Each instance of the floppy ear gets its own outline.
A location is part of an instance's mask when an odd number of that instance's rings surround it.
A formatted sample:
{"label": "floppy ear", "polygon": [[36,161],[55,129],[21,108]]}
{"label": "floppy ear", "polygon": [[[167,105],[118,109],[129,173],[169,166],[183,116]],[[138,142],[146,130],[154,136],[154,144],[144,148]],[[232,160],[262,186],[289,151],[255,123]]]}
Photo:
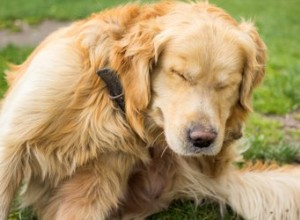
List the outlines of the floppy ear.
{"label": "floppy ear", "polygon": [[243,109],[247,112],[251,111],[251,99],[253,88],[261,82],[265,72],[266,52],[266,46],[260,38],[257,32],[252,23],[243,22],[240,25],[241,30],[249,36],[250,40],[246,41],[249,42],[245,44],[246,56],[246,60],[243,75],[242,83],[240,93],[240,103]]}
{"label": "floppy ear", "polygon": [[159,33],[160,29],[155,19],[142,22],[131,28],[125,36],[121,38],[115,48],[115,52],[112,56],[114,57],[112,65],[120,75],[120,77],[123,87],[125,95],[125,110],[127,119],[133,129],[138,133],[140,137],[145,138],[143,126],[143,112],[147,107],[150,101],[151,90],[150,85],[150,73],[160,53],[159,47],[154,42],[155,36]]}
{"label": "floppy ear", "polygon": [[244,22],[240,24],[240,29],[246,34],[246,38],[244,35],[242,42],[244,42],[242,46],[246,54],[242,81],[240,89],[240,97],[239,102],[232,109],[231,115],[226,123],[226,139],[229,143],[233,140],[239,139],[242,135],[242,128],[248,114],[252,109],[251,104],[251,100],[253,88],[258,85],[261,81],[263,77],[265,72],[266,50],[265,44],[263,43],[254,27],[251,23]]}

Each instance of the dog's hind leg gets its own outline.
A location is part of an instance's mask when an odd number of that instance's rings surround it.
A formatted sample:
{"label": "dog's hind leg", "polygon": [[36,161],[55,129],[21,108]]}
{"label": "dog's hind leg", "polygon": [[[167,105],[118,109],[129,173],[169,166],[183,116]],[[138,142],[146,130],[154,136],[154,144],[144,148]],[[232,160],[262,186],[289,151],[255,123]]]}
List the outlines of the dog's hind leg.
{"label": "dog's hind leg", "polygon": [[14,123],[13,120],[11,108],[6,107],[11,103],[6,102],[3,106],[0,113],[0,220],[7,220],[9,212],[12,201],[22,179],[23,174],[22,169],[23,155],[22,144],[19,140],[19,137],[13,126]]}
{"label": "dog's hind leg", "polygon": [[[53,112],[60,108],[56,106],[64,106],[56,103],[65,98],[62,91],[68,90],[64,82],[68,81],[69,85],[73,78],[78,78],[75,71],[68,66],[73,67],[72,63],[64,65],[64,60],[70,60],[73,62],[80,63],[78,53],[73,51],[70,46],[58,42],[46,47],[43,52],[39,52],[33,59],[26,62],[16,70],[16,74],[23,74],[21,78],[14,84],[12,89],[7,93],[2,105],[0,115],[0,220],[6,219],[9,212],[9,208],[15,192],[19,185],[22,178],[24,166],[28,163],[27,157],[31,157],[30,150],[32,143],[44,135],[43,130],[49,127],[49,123],[53,121]],[[53,79],[62,73],[67,74],[67,81],[61,80]],[[74,66],[75,69],[80,69],[80,64]],[[68,77],[73,74],[75,77]]]}
{"label": "dog's hind leg", "polygon": [[229,193],[226,199],[227,203],[238,213],[248,219],[266,219],[279,220],[286,219],[295,220],[300,219],[300,167],[289,166],[276,169],[261,168],[247,171],[234,171],[229,175],[225,186]]}
{"label": "dog's hind leg", "polygon": [[22,172],[21,168],[22,164],[21,155],[22,153],[18,147],[13,145],[9,145],[7,142],[7,138],[6,140],[1,132],[0,141],[0,220],[6,220],[8,216],[9,211],[12,200],[19,185],[22,178]]}
{"label": "dog's hind leg", "polygon": [[53,195],[44,207],[38,207],[39,203],[33,206],[37,208],[37,212],[39,219],[46,220],[51,216],[51,220],[58,220],[62,219],[67,220],[93,220],[112,219],[111,215],[116,213],[122,199],[125,195],[128,179],[131,171],[136,162],[136,157],[115,152],[102,155],[97,161],[95,161],[83,168],[80,168],[76,174],[53,190]]}

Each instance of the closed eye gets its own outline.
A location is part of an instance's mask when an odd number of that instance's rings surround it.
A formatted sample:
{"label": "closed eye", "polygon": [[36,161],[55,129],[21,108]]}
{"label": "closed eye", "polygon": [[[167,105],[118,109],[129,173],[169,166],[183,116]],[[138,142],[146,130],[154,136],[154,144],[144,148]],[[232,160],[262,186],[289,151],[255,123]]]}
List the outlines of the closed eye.
{"label": "closed eye", "polygon": [[184,80],[187,81],[189,81],[186,76],[182,73],[176,70],[172,69],[171,68],[171,73],[172,73],[178,76]]}
{"label": "closed eye", "polygon": [[223,90],[229,87],[230,85],[231,84],[226,84],[222,82],[220,83],[215,84],[214,88],[216,89],[214,90],[220,91],[218,90]]}

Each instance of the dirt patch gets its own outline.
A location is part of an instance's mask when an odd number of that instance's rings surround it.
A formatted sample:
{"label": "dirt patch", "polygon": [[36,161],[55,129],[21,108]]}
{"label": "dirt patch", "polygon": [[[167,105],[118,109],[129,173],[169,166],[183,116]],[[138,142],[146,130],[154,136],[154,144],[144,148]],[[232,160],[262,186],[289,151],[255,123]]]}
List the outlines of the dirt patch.
{"label": "dirt patch", "polygon": [[31,26],[24,22],[20,21],[19,20],[17,24],[19,28],[22,31],[14,33],[8,30],[6,30],[0,31],[0,48],[2,48],[9,44],[13,44],[17,46],[28,46],[33,47],[40,43],[44,38],[54,31],[62,27],[66,26],[70,24],[70,22],[63,22],[57,21],[47,20],[38,25],[32,26]]}
{"label": "dirt patch", "polygon": [[265,116],[268,118],[279,121],[282,123],[284,131],[284,140],[296,148],[298,148],[299,149],[299,153],[296,158],[295,162],[300,163],[300,110],[299,109],[295,111],[287,114],[283,116],[273,116],[275,115],[269,116]]}
{"label": "dirt patch", "polygon": [[298,110],[293,112],[292,112],[283,116],[267,116],[270,118],[280,121],[283,125],[284,130],[286,135],[289,140],[296,143],[300,146],[300,110]]}

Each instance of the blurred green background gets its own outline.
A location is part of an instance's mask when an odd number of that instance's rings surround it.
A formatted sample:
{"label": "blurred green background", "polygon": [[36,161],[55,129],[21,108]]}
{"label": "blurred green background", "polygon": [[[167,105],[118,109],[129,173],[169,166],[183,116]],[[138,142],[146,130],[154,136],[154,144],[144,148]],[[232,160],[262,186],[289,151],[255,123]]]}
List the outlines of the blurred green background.
{"label": "blurred green background", "polygon": [[[268,48],[268,59],[266,75],[264,82],[255,92],[253,103],[255,112],[251,116],[247,123],[245,132],[250,149],[244,155],[247,161],[253,161],[257,160],[272,161],[282,164],[299,162],[300,124],[300,6],[300,0],[266,0],[262,1],[244,0],[211,0],[210,2],[223,8],[238,20],[242,18],[253,20]],[[129,2],[120,0],[113,0],[107,1],[99,0],[0,0],[0,32],[7,31],[17,34],[22,34],[22,27],[18,24],[25,23],[36,27],[45,20],[70,21],[86,17],[93,12]],[[177,201],[167,210],[148,219],[220,219],[218,206],[213,203],[205,203],[197,207],[191,202]],[[6,45],[0,45],[0,98],[7,89],[3,73],[9,62],[16,63],[22,63],[34,48],[26,46]],[[30,219],[34,218],[29,210],[20,210],[15,206],[10,215],[10,219]],[[224,219],[237,219],[238,217],[229,211]]]}

